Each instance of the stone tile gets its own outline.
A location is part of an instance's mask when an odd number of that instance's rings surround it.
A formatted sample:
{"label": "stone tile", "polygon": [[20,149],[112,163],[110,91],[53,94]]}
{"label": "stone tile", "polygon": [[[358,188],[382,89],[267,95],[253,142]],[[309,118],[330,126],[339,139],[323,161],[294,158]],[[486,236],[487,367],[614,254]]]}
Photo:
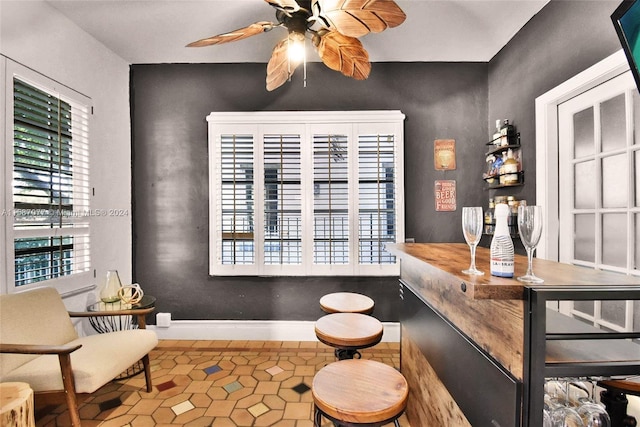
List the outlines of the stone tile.
{"label": "stone tile", "polygon": [[254,393],[264,395],[277,394],[281,383],[276,381],[261,381],[257,383],[255,388]]}
{"label": "stone tile", "polygon": [[232,401],[226,401],[214,400],[210,406],[206,409],[205,416],[210,416],[218,418],[223,417],[229,418],[235,406],[236,402]]}
{"label": "stone tile", "polygon": [[172,411],[178,416],[182,414],[195,408],[195,406],[188,400],[172,406],[171,407]]}
{"label": "stone tile", "polygon": [[273,366],[265,370],[273,376],[275,376],[283,372],[285,370],[277,366]]}
{"label": "stone tile", "polygon": [[150,415],[161,405],[162,401],[160,400],[142,400],[137,403],[129,410],[128,414],[141,415]]}
{"label": "stone tile", "polygon": [[264,403],[260,402],[260,403],[254,405],[248,408],[248,411],[256,418],[257,418],[266,413],[270,411],[270,407],[269,409]]}
{"label": "stone tile", "polygon": [[309,419],[312,415],[312,405],[309,403],[287,403],[285,407],[283,418],[286,419],[297,419],[295,420]]}

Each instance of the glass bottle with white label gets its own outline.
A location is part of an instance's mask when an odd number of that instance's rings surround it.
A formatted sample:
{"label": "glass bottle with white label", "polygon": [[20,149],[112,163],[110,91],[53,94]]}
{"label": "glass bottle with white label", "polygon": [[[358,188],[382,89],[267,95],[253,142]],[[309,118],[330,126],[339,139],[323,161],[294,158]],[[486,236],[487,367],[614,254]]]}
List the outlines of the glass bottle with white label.
{"label": "glass bottle with white label", "polygon": [[500,203],[495,206],[494,215],[496,221],[496,225],[490,248],[490,273],[495,276],[512,278],[514,274],[514,246],[509,232],[508,223],[509,209],[506,204]]}

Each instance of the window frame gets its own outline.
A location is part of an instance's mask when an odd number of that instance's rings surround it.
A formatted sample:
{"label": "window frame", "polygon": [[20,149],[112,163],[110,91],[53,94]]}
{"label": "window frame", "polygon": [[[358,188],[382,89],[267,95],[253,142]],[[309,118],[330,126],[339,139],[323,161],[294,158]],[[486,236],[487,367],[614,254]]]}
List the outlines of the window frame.
{"label": "window frame", "polygon": [[[1,256],[0,277],[5,278],[3,287],[0,292],[11,293],[44,286],[54,287],[61,293],[71,292],[83,287],[94,278],[90,247],[91,235],[91,217],[81,219],[83,229],[87,231],[78,235],[86,235],[89,247],[88,252],[89,259],[82,271],[18,286],[15,282],[15,256],[14,249],[15,239],[25,237],[62,237],[78,233],[79,228],[73,225],[75,219],[71,218],[67,220],[68,227],[49,228],[43,233],[37,229],[15,231],[14,226],[13,176],[14,167],[14,79],[18,79],[27,84],[75,105],[80,105],[87,109],[86,125],[90,128],[92,103],[90,98],[12,60],[1,56],[3,73],[1,77],[2,97],[5,107],[1,125],[5,135],[5,146],[0,152],[0,172],[4,179],[2,203],[2,221],[0,235],[4,244],[5,256]],[[86,184],[90,190],[90,152],[87,152]],[[86,206],[82,206],[83,211],[90,216],[91,193],[88,197]],[[87,142],[88,151],[91,143]],[[75,206],[72,218],[76,213]]]}
{"label": "window frame", "polygon": [[[374,110],[368,111],[215,112],[207,116],[208,128],[209,162],[209,274],[213,276],[250,276],[254,275],[277,276],[399,276],[399,262],[384,264],[360,264],[358,251],[359,241],[358,227],[359,203],[358,193],[359,189],[358,163],[359,135],[381,134],[394,136],[395,194],[395,217],[396,229],[395,242],[403,242],[405,237],[404,222],[404,114],[397,110]],[[301,191],[300,203],[301,211],[302,261],[300,265],[277,264],[264,264],[264,170],[263,147],[264,135],[280,134],[299,134],[301,141],[300,147]],[[314,192],[313,135],[326,134],[344,134],[348,136],[347,158],[349,176],[348,180],[349,264],[313,264],[313,221]],[[253,138],[254,168],[254,211],[255,219],[254,262],[250,264],[222,264],[219,244],[222,237],[220,230],[219,203],[221,188],[220,142],[221,135],[249,135]]]}

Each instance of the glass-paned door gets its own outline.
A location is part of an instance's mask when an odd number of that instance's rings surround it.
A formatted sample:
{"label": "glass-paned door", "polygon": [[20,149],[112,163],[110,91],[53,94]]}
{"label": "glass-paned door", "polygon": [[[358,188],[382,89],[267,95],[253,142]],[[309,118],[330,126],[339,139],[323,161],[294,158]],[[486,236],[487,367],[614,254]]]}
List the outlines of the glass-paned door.
{"label": "glass-paned door", "polygon": [[[626,72],[561,104],[558,109],[559,155],[559,208],[560,216],[559,239],[560,261],[590,268],[640,276],[640,161],[640,96],[630,72]],[[585,301],[571,303],[561,309],[597,326],[617,330],[632,330],[634,318],[640,318],[640,307],[634,307],[631,301]]]}

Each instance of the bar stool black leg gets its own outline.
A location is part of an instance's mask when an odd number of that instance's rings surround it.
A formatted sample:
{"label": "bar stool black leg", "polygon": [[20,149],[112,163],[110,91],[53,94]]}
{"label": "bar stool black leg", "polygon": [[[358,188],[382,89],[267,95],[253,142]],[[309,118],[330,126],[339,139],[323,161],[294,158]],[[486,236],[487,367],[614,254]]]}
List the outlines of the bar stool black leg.
{"label": "bar stool black leg", "polygon": [[314,427],[321,427],[321,423],[322,415],[320,411],[316,405],[314,405]]}
{"label": "bar stool black leg", "polygon": [[335,349],[334,353],[336,358],[339,360],[354,359],[354,358],[361,359],[361,354],[358,350],[346,349]]}

